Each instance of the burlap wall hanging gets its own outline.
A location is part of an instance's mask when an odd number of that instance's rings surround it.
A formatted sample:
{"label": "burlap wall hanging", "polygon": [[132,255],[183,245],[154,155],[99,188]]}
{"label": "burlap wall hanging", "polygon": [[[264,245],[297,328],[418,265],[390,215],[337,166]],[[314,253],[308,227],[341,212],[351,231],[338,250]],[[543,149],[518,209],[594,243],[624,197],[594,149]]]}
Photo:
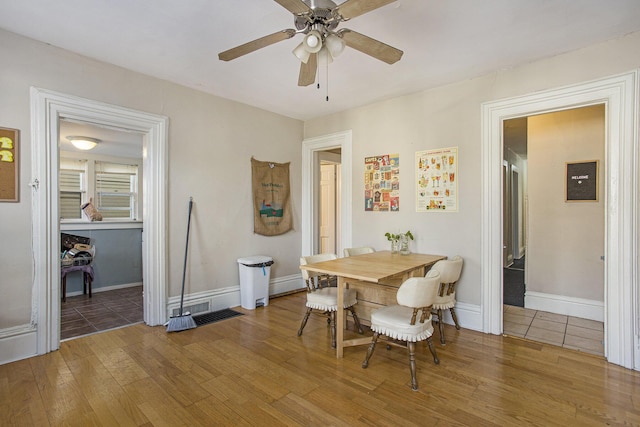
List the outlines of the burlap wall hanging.
{"label": "burlap wall hanging", "polygon": [[254,232],[262,235],[273,236],[285,233],[293,228],[290,198],[289,163],[279,163],[259,161],[251,157],[252,169],[252,182],[254,217]]}

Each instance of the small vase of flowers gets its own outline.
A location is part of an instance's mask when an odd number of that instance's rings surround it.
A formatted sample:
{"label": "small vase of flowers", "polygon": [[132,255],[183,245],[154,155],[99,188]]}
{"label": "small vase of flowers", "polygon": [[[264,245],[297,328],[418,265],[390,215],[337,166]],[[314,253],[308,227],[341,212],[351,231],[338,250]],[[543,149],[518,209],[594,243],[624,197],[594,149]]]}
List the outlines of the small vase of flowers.
{"label": "small vase of flowers", "polygon": [[399,253],[403,255],[407,255],[410,254],[409,245],[409,240],[414,240],[414,236],[412,235],[411,231],[407,231],[406,233],[394,234],[388,232],[384,234],[391,243],[391,253]]}

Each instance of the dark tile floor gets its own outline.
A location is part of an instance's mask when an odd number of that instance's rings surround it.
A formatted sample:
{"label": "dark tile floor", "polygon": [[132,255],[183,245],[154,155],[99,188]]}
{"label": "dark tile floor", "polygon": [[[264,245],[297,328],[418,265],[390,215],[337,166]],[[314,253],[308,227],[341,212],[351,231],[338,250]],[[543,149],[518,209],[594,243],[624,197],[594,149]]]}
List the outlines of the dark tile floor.
{"label": "dark tile floor", "polygon": [[61,313],[60,328],[61,340],[64,340],[128,325],[143,322],[143,286],[134,287],[94,293],[92,299],[85,295],[68,297],[66,302],[61,302]]}

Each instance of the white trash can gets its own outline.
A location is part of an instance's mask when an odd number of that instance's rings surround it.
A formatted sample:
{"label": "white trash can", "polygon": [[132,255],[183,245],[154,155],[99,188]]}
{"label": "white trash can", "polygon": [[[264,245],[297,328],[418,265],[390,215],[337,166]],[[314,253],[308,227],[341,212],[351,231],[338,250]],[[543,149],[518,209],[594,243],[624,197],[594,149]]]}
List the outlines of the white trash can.
{"label": "white trash can", "polygon": [[241,306],[246,309],[254,309],[258,306],[268,306],[270,271],[270,267],[273,263],[273,258],[266,256],[251,256],[238,259],[240,284],[241,302]]}

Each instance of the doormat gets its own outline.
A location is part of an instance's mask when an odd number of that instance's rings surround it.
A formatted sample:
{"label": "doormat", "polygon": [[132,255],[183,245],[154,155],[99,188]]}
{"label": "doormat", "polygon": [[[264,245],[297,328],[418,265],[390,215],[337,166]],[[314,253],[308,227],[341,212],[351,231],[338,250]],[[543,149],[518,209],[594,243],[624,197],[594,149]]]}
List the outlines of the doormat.
{"label": "doormat", "polygon": [[212,323],[244,314],[230,309],[224,309],[218,311],[206,313],[198,315],[192,316],[197,326],[199,326]]}

